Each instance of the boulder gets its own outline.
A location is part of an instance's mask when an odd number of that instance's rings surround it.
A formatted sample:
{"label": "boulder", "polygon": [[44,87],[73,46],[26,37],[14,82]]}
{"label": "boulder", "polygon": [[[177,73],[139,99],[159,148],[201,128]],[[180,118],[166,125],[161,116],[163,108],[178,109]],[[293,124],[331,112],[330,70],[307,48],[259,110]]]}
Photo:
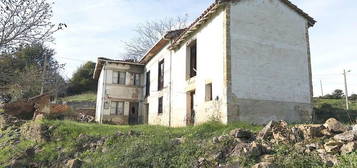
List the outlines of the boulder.
{"label": "boulder", "polygon": [[69,168],[80,168],[82,165],[82,161],[78,159],[71,159],[73,160],[68,160],[66,164],[66,167]]}
{"label": "boulder", "polygon": [[274,160],[274,156],[269,154],[265,154],[265,155],[260,156],[260,158],[259,158],[261,162],[273,162]]}
{"label": "boulder", "polygon": [[253,134],[251,131],[243,129],[238,128],[236,129],[235,129],[231,131],[230,132],[230,136],[234,136],[232,137],[236,138],[248,139],[252,138]]}
{"label": "boulder", "polygon": [[324,145],[324,149],[325,149],[327,153],[332,154],[338,153],[339,152],[341,147],[344,144],[342,143],[337,141],[331,140],[327,142]]}
{"label": "boulder", "polygon": [[17,127],[22,125],[25,121],[23,120],[21,120],[13,116],[9,115],[8,115],[5,113],[0,113],[0,130],[5,130],[9,127],[15,126]]}
{"label": "boulder", "polygon": [[174,145],[179,145],[185,142],[187,140],[184,138],[175,138],[171,140],[171,144]]}
{"label": "boulder", "polygon": [[116,137],[120,137],[126,135],[120,131],[117,131],[115,134]]}
{"label": "boulder", "polygon": [[356,124],[351,127],[353,131],[357,131],[357,124]]}
{"label": "boulder", "polygon": [[321,134],[326,137],[330,137],[334,136],[334,133],[330,132],[329,130],[325,128],[326,129],[321,130]]}
{"label": "boulder", "polygon": [[257,142],[252,142],[249,148],[250,149],[245,150],[247,151],[246,153],[250,154],[252,156],[260,156],[264,154],[268,153],[268,151],[266,147],[261,144],[255,143]]}
{"label": "boulder", "polygon": [[272,133],[273,129],[277,124],[278,123],[274,121],[270,121],[259,133],[258,135],[258,139],[267,139],[271,137],[272,137],[273,133],[273,131]]}
{"label": "boulder", "polygon": [[337,156],[328,154],[321,154],[319,155],[322,160],[328,167],[332,167],[338,163],[338,161]]}
{"label": "boulder", "polygon": [[31,122],[24,124],[21,128],[21,135],[27,139],[30,140],[34,141],[39,143],[48,141],[50,138],[48,128],[47,126],[42,124],[39,122]]}
{"label": "boulder", "polygon": [[347,131],[347,127],[341,123],[337,120],[333,118],[331,118],[327,120],[324,125],[328,130],[334,133],[341,133]]}
{"label": "boulder", "polygon": [[219,141],[218,137],[213,137],[212,142],[214,144],[220,143],[219,142]]}
{"label": "boulder", "polygon": [[357,142],[349,142],[349,143],[342,146],[341,149],[341,154],[346,154],[351,153],[357,150]]}
{"label": "boulder", "polygon": [[349,131],[345,132],[341,134],[335,135],[333,138],[336,140],[340,141],[349,142],[357,140],[357,131]]}
{"label": "boulder", "polygon": [[273,121],[270,121],[259,133],[257,137],[257,139],[260,139],[269,140],[273,139],[277,141],[285,141],[290,140],[291,130],[287,128],[288,124],[284,121],[281,121],[277,122]]}
{"label": "boulder", "polygon": [[225,135],[221,135],[223,136],[219,136],[218,139],[219,142],[227,141],[229,138],[229,136]]}
{"label": "boulder", "polygon": [[319,146],[317,143],[311,143],[313,144],[309,144],[305,146],[306,148],[305,152],[309,152],[308,153],[316,150],[320,147]]}
{"label": "boulder", "polygon": [[291,141],[298,142],[302,141],[304,138],[304,134],[302,130],[296,127],[292,127],[294,128],[291,128],[291,135],[290,137]]}
{"label": "boulder", "polygon": [[0,130],[5,130],[8,125],[9,127],[9,125],[4,115],[0,115]]}
{"label": "boulder", "polygon": [[257,164],[256,164],[251,168],[276,168],[277,166],[272,163],[268,162],[262,162]]}
{"label": "boulder", "polygon": [[318,137],[322,137],[324,135],[321,132],[324,128],[325,127],[319,124],[310,124],[308,125],[299,125],[298,127],[303,133],[304,139],[309,139]]}

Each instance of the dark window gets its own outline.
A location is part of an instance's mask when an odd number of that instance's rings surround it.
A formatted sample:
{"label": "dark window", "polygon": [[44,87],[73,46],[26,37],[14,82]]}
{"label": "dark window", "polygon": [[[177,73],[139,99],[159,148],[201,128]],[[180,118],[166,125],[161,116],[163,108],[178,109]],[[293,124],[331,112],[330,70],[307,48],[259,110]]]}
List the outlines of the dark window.
{"label": "dark window", "polygon": [[196,76],[197,74],[197,42],[196,40],[190,44],[189,47],[189,77],[191,78]]}
{"label": "dark window", "polygon": [[110,114],[113,115],[124,115],[124,102],[122,102],[112,101],[111,104]]}
{"label": "dark window", "polygon": [[134,80],[134,85],[136,86],[140,86],[140,74],[134,73],[133,72]]}
{"label": "dark window", "polygon": [[160,97],[158,100],[158,114],[162,114],[163,112],[163,97]]}
{"label": "dark window", "polygon": [[150,71],[149,71],[147,72],[146,73],[146,93],[145,91],[146,95],[145,93],[146,97],[150,95]]}
{"label": "dark window", "polygon": [[205,100],[207,101],[211,101],[212,99],[212,83],[208,83],[210,84],[206,84],[205,89]]}
{"label": "dark window", "polygon": [[126,73],[124,72],[113,71],[113,76],[112,81],[113,79],[113,84],[118,84],[125,85],[126,77]]}
{"label": "dark window", "polygon": [[163,60],[159,62],[158,67],[158,90],[162,90],[164,85],[164,60]]}

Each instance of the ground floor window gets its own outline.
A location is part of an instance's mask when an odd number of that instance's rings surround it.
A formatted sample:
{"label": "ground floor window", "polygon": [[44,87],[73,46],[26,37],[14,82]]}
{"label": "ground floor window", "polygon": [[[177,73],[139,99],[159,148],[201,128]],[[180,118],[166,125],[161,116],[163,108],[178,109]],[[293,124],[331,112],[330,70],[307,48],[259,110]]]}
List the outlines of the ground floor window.
{"label": "ground floor window", "polygon": [[206,84],[205,89],[205,101],[211,101],[212,99],[212,83],[208,83],[210,84]]}
{"label": "ground floor window", "polygon": [[124,102],[118,101],[112,101],[111,104],[110,114],[113,115],[124,115]]}
{"label": "ground floor window", "polygon": [[163,112],[163,97],[160,97],[158,100],[158,114],[162,114]]}

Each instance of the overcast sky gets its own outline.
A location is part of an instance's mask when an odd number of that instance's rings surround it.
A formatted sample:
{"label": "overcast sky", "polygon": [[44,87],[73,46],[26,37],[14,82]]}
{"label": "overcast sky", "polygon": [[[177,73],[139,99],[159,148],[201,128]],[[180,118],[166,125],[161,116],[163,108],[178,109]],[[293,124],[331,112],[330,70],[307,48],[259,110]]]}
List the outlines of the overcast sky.
{"label": "overcast sky", "polygon": [[[57,22],[64,22],[69,26],[66,30],[59,32],[55,35],[56,40],[53,46],[57,53],[56,58],[62,63],[66,64],[65,70],[62,74],[67,77],[71,77],[72,73],[82,64],[90,60],[95,62],[98,57],[106,57],[115,59],[119,59],[123,49],[122,42],[130,39],[135,36],[133,29],[139,24],[149,20],[157,20],[165,17],[189,15],[190,21],[194,19],[215,0],[56,0],[54,7],[54,20]],[[317,20],[317,24],[310,30],[310,38],[311,48],[314,91],[315,96],[321,96],[320,81],[322,81],[324,93],[329,93],[336,89],[344,89],[343,74],[342,76],[343,69],[353,70],[348,75],[349,94],[357,92],[357,0],[290,0],[295,4]]]}

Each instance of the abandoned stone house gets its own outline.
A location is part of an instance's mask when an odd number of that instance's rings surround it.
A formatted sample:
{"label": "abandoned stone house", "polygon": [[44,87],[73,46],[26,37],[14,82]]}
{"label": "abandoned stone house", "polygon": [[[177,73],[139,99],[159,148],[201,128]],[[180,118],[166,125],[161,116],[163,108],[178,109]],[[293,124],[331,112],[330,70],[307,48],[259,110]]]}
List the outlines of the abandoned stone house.
{"label": "abandoned stone house", "polygon": [[315,20],[287,0],[216,0],[209,8],[186,29],[170,31],[163,37],[137,62],[130,62],[99,58],[95,69],[94,78],[99,79],[96,116],[98,122],[109,121],[122,124],[144,124],[161,125],[177,127],[202,123],[214,119],[226,123],[237,121],[247,121],[259,124],[272,120],[284,120],[291,121],[310,120],[312,111],[312,86],[311,67],[308,29],[315,24]]}

